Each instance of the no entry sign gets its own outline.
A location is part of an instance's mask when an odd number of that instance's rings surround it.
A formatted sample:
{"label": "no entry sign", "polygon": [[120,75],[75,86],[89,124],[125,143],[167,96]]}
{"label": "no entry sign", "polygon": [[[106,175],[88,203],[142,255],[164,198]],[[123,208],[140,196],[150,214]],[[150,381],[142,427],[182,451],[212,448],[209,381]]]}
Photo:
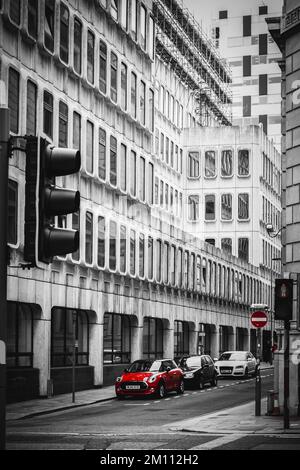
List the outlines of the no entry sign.
{"label": "no entry sign", "polygon": [[255,311],[257,312],[253,312],[251,316],[251,322],[253,326],[257,328],[261,328],[265,326],[267,323],[268,318],[267,317],[266,313],[262,311]]}

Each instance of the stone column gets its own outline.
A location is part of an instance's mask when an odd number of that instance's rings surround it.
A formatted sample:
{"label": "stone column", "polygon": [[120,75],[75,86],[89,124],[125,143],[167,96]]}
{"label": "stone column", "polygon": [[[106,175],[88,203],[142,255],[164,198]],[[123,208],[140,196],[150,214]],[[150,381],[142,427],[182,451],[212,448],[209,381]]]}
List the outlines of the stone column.
{"label": "stone column", "polygon": [[164,357],[169,358],[174,358],[174,323],[175,322],[171,321],[166,322],[168,323],[164,322],[164,335],[163,339]]}
{"label": "stone column", "polygon": [[211,356],[214,360],[214,358],[219,358],[220,352],[220,330],[219,325],[216,325],[214,328],[213,332],[212,330],[211,341]]}
{"label": "stone column", "polygon": [[[194,325],[194,329],[191,329],[190,332],[190,342],[189,346],[190,354],[193,355],[198,353],[198,340],[199,326],[199,322],[197,325],[193,324]],[[197,326],[198,324],[198,328]]]}
{"label": "stone column", "polygon": [[142,358],[143,356],[143,323],[138,322],[132,326],[131,337],[132,344],[131,347],[131,361],[134,361]]}
{"label": "stone column", "polygon": [[96,323],[100,320],[96,320],[96,322],[90,324],[90,334],[89,343],[90,341],[89,348],[90,348],[89,353],[89,364],[94,367],[94,386],[103,385],[103,323]]}

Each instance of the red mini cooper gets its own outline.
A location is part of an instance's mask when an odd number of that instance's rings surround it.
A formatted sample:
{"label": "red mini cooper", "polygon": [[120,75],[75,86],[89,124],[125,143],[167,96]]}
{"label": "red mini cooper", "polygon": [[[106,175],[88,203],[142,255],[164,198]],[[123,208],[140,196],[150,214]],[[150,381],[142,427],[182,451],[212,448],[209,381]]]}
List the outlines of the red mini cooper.
{"label": "red mini cooper", "polygon": [[184,388],[183,373],[173,360],[169,359],[151,360],[147,359],[145,360],[138,360],[132,363],[129,368],[124,370],[123,374],[116,379],[115,388],[117,397],[121,399],[127,396],[144,396],[153,395],[163,399],[167,392],[175,391],[179,394],[184,394]]}

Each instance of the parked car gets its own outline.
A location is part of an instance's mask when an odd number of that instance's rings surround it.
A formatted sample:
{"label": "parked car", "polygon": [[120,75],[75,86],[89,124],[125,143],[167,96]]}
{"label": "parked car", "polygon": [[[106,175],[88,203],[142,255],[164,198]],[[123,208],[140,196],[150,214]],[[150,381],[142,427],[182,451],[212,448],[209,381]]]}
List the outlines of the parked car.
{"label": "parked car", "polygon": [[196,387],[202,389],[206,383],[208,383],[213,386],[217,386],[217,372],[213,361],[211,357],[207,355],[193,355],[184,357],[180,360],[179,364],[184,374],[184,382],[185,386],[191,386]]}
{"label": "parked car", "polygon": [[218,377],[233,376],[238,376],[247,377],[250,375],[255,376],[257,372],[258,365],[256,360],[252,353],[248,351],[228,351],[221,354],[220,358],[215,362],[215,367],[218,373]]}
{"label": "parked car", "polygon": [[115,387],[116,394],[119,399],[129,396],[158,396],[159,398],[163,398],[167,392],[175,391],[179,394],[184,394],[184,389],[183,372],[172,359],[143,360],[134,361],[116,380]]}

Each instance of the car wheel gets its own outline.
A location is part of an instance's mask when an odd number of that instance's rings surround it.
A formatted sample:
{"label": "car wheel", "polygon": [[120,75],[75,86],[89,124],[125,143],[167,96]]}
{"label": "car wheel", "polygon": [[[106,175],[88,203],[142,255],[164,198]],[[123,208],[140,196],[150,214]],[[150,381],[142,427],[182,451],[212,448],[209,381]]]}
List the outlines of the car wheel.
{"label": "car wheel", "polygon": [[163,398],[165,397],[166,393],[166,389],[164,383],[161,382],[158,386],[157,392],[157,396],[162,399]]}
{"label": "car wheel", "polygon": [[216,387],[217,385],[217,377],[215,374],[214,377],[212,381],[210,382],[212,387]]}
{"label": "car wheel", "polygon": [[179,394],[183,394],[184,392],[184,382],[185,381],[181,380],[176,391],[178,395]]}
{"label": "car wheel", "polygon": [[249,372],[247,367],[245,370],[244,378],[247,379],[249,378]]}

